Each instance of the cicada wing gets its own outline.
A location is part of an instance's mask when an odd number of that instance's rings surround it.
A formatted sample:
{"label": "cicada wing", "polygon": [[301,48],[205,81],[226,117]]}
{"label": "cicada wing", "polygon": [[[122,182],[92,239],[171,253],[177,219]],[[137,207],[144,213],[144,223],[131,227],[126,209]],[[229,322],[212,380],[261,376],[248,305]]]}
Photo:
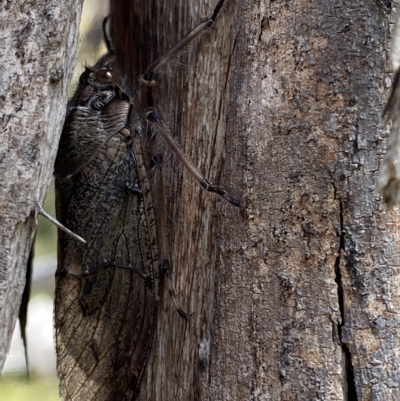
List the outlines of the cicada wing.
{"label": "cicada wing", "polygon": [[56,277],[55,318],[55,330],[58,374],[60,379],[60,393],[63,400],[130,400],[138,391],[154,336],[157,312],[157,302],[153,287],[154,280],[158,280],[158,258],[150,244],[156,240],[151,236],[152,228],[148,218],[148,212],[152,200],[144,198],[138,178],[135,156],[131,147],[122,136],[117,135],[109,140],[81,171],[72,178],[56,177],[58,218],[68,227],[87,240],[87,244],[81,244],[63,233],[59,233],[59,256]]}

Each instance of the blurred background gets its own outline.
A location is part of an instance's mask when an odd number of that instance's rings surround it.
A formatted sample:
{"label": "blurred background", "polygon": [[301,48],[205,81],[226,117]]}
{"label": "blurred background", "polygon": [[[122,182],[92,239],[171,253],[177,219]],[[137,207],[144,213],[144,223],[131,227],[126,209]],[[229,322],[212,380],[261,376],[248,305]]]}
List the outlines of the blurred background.
{"label": "blurred background", "polygon": [[[27,336],[29,368],[29,381],[27,375],[25,355],[18,322],[14,332],[11,346],[0,381],[0,400],[15,401],[59,401],[55,355],[53,341],[53,312],[54,278],[57,260],[56,255],[56,229],[54,225],[40,216],[38,229],[35,243],[31,297],[28,307]],[[106,49],[103,39],[102,24],[103,20],[108,14],[108,0],[85,0],[80,28],[82,39],[79,58],[70,89],[69,94],[71,96],[76,87],[78,79],[85,65],[93,65],[101,55],[106,54]],[[55,216],[54,184],[52,184],[44,206],[47,212]]]}

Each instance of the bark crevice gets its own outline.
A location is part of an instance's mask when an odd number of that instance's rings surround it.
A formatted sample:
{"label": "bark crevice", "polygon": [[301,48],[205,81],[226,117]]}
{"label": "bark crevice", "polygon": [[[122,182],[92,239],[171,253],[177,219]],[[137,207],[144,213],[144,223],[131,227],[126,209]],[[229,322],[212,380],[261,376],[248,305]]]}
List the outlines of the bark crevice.
{"label": "bark crevice", "polygon": [[354,375],[352,357],[348,344],[342,341],[342,330],[346,323],[345,314],[345,304],[343,283],[341,269],[341,258],[344,251],[345,253],[344,227],[343,222],[343,203],[340,199],[339,203],[340,211],[339,217],[340,221],[340,231],[338,255],[335,261],[335,281],[337,285],[338,301],[341,320],[337,326],[338,330],[338,336],[344,360],[344,372],[343,372],[345,400],[348,401],[357,401],[357,396],[354,379]]}

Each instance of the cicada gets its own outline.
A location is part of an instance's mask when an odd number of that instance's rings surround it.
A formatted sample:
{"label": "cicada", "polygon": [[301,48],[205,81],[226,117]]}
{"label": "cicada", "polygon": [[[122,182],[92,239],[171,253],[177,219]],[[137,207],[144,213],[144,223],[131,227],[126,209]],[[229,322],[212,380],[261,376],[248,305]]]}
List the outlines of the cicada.
{"label": "cicada", "polygon": [[153,183],[154,171],[163,164],[162,155],[155,151],[156,138],[161,136],[168,147],[206,190],[216,193],[234,205],[239,206],[239,202],[222,189],[212,185],[185,156],[165,127],[157,112],[158,99],[154,77],[182,47],[212,24],[223,3],[219,1],[212,17],[203,22],[164,56],[152,64],[140,80],[140,93],[136,93],[127,85],[112,49],[92,67],[86,67],[79,80],[77,90],[68,104],[66,117],[55,165],[56,202],[57,220],[87,242],[83,244],[65,232],[59,232],[55,303],[55,331],[58,373],[60,380],[60,393],[63,400],[133,400],[137,395],[151,349],[159,311],[160,287],[167,287],[180,315],[187,320],[187,313],[181,308],[172,285],[165,223],[162,178]]}

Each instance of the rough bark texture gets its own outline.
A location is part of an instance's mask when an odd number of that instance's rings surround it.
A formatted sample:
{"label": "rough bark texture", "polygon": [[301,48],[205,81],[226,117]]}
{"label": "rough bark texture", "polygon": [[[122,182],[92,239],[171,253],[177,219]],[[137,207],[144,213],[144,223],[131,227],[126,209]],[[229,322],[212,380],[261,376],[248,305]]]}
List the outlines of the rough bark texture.
{"label": "rough bark texture", "polygon": [[[176,284],[182,304],[193,314],[187,325],[179,318],[166,295],[163,301],[163,312],[140,400],[399,400],[400,396],[399,362],[400,305],[397,212],[387,215],[374,188],[386,133],[380,116],[387,93],[385,85],[387,48],[394,15],[391,2],[361,1],[310,2],[305,0],[260,2],[227,0],[214,28],[191,46],[181,60],[186,67],[174,66],[171,73],[161,76],[161,105],[172,132],[179,137],[184,150],[209,178],[242,198],[241,212],[201,191],[185,172],[176,187],[176,196],[171,222],[172,259]],[[133,83],[145,68],[206,16],[210,15],[215,3],[207,1],[135,2],[134,7],[123,0],[114,2],[115,40],[118,53],[126,56],[125,65]]]}
{"label": "rough bark texture", "polygon": [[37,210],[36,203],[42,204],[48,188],[53,170],[53,165],[66,107],[68,85],[75,65],[82,1],[31,1],[21,0],[13,1],[1,0],[0,5],[0,122],[1,126],[0,133],[0,286],[0,372],[3,366],[17,316],[25,281],[26,265],[36,225]]}

